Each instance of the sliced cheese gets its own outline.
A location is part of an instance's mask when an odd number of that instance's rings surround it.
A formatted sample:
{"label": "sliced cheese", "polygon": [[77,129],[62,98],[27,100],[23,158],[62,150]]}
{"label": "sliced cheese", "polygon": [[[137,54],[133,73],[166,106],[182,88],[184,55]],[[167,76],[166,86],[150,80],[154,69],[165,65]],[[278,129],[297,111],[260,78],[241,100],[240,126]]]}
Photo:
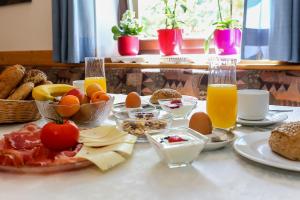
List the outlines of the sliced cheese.
{"label": "sliced cheese", "polygon": [[93,163],[102,170],[104,171],[109,169],[125,161],[125,158],[123,157],[119,154],[115,152],[111,151],[105,151],[103,152],[102,148],[90,148],[83,146],[79,152],[77,153],[76,157],[84,158],[92,162]]}
{"label": "sliced cheese", "polygon": [[112,134],[113,135],[115,135],[119,133],[120,132],[115,126],[105,125],[107,126],[102,126],[90,129],[80,131],[80,136],[84,137],[93,138],[103,138],[108,136]]}
{"label": "sliced cheese", "polygon": [[80,142],[84,142],[87,141],[91,142],[92,141],[97,140],[98,142],[112,140],[117,139],[127,134],[128,133],[119,130],[114,126],[103,126],[95,128],[86,130],[80,132]]}
{"label": "sliced cheese", "polygon": [[81,136],[79,140],[81,143],[90,142],[102,142],[113,141],[123,137],[128,134],[124,132],[119,133],[121,134],[110,134],[103,138],[92,138]]}
{"label": "sliced cheese", "polygon": [[101,147],[111,145],[122,143],[126,143],[133,144],[136,142],[137,138],[138,137],[128,134],[126,135],[121,137],[115,140],[101,141],[95,141],[97,140],[93,141],[83,142],[84,145],[90,147]]}

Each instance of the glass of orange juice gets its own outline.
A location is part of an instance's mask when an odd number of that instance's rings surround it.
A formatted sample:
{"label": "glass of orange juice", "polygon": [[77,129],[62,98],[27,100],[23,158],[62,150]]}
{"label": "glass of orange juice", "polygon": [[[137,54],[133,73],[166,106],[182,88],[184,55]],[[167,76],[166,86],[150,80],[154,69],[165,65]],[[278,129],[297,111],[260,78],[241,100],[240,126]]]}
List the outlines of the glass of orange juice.
{"label": "glass of orange juice", "polygon": [[207,104],[206,106],[207,112],[211,119],[214,128],[229,129],[235,127],[237,114],[237,97],[236,74],[236,68],[237,60],[236,58],[222,57],[211,57],[209,60],[208,89],[207,87]]}
{"label": "glass of orange juice", "polygon": [[86,57],[85,60],[85,78],[84,85],[85,91],[88,86],[93,83],[99,84],[104,91],[106,92],[107,88],[106,84],[105,69],[104,62],[104,58],[92,57]]}

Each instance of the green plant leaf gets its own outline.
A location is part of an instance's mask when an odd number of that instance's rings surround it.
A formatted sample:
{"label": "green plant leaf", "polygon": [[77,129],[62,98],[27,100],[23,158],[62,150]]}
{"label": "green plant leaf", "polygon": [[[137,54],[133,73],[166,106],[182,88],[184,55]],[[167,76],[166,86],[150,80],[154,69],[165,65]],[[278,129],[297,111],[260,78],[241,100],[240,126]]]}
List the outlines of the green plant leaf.
{"label": "green plant leaf", "polygon": [[120,31],[119,27],[115,26],[113,26],[111,30],[112,32],[112,33],[116,34],[120,33]]}
{"label": "green plant leaf", "polygon": [[208,54],[209,52],[210,45],[211,41],[213,38],[213,31],[209,36],[204,42],[204,50],[205,54]]}
{"label": "green plant leaf", "polygon": [[185,14],[187,10],[187,9],[186,5],[182,4],[180,6],[182,9]]}
{"label": "green plant leaf", "polygon": [[112,31],[113,35],[114,33],[113,37],[115,40],[119,38],[118,37],[125,35],[138,35],[143,31],[143,27],[139,24],[138,20],[135,17],[135,13],[132,11],[128,10],[122,15],[122,19],[119,26],[113,26],[111,31]]}

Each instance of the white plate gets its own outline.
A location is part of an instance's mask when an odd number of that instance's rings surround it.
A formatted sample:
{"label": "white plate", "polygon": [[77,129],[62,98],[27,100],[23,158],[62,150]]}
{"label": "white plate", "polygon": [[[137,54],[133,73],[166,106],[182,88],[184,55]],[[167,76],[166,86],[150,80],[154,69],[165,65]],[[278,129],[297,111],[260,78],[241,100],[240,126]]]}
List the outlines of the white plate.
{"label": "white plate", "polygon": [[269,136],[270,138],[270,133],[254,133],[252,134],[246,135],[239,138],[234,142],[234,149],[242,156],[256,162],[266,165],[278,168],[283,169],[300,172],[300,162],[298,161],[292,161],[284,158],[273,152],[269,146],[268,142]]}
{"label": "white plate", "polygon": [[265,119],[261,120],[247,120],[239,118],[237,119],[237,123],[248,126],[265,126],[270,125],[281,122],[287,119],[288,119],[288,115],[283,113],[268,113]]}

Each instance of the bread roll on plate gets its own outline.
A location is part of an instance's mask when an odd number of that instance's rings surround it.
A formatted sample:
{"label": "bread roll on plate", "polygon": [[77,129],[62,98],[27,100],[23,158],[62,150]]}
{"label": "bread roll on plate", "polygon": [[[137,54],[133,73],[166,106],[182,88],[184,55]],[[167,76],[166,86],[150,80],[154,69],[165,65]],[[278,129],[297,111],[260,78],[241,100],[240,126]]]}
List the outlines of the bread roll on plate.
{"label": "bread roll on plate", "polygon": [[151,97],[150,100],[151,103],[154,104],[158,104],[158,100],[163,99],[180,98],[182,97],[180,93],[177,91],[172,89],[164,88],[165,89],[160,89],[154,92]]}
{"label": "bread roll on plate", "polygon": [[269,139],[269,144],[272,150],[273,151],[282,156],[288,159],[296,161],[300,161],[300,122],[294,122],[290,123],[284,124],[278,127],[273,130]]}

